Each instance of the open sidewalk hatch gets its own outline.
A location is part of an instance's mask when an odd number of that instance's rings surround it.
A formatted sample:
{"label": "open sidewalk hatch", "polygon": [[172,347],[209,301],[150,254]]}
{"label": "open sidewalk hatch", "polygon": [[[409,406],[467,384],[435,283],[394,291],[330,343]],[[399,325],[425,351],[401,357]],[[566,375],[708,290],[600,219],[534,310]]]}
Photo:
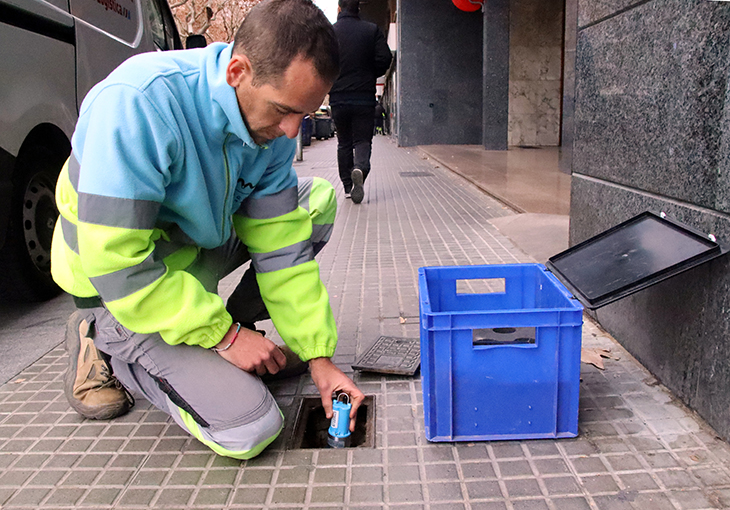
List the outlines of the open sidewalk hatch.
{"label": "open sidewalk hatch", "polygon": [[721,246],[712,234],[707,235],[668,217],[663,213],[657,213],[647,211],[572,247],[550,258],[545,265],[571,292],[586,308],[596,309],[711,260],[725,253],[727,249]]}

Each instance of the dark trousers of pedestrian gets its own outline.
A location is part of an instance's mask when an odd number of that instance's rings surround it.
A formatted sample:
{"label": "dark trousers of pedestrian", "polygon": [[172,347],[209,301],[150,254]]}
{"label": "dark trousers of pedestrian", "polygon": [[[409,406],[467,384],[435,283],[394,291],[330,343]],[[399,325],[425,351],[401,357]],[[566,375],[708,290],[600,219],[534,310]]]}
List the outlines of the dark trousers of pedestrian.
{"label": "dark trousers of pedestrian", "polygon": [[353,185],[351,178],[351,172],[355,168],[362,170],[365,180],[370,172],[370,161],[372,141],[374,126],[374,105],[354,105],[342,104],[340,105],[332,105],[332,115],[335,125],[338,141],[337,154],[339,173],[346,193],[350,192]]}

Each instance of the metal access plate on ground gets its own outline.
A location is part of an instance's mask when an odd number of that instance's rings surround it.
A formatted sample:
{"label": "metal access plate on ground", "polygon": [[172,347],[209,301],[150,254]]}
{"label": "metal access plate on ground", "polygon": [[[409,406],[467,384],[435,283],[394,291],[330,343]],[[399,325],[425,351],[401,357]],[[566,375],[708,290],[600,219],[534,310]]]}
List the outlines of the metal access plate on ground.
{"label": "metal access plate on ground", "polygon": [[550,258],[546,266],[588,309],[595,309],[622,298],[724,254],[727,250],[720,246],[713,236],[698,231],[664,215],[646,211],[563,252]]}
{"label": "metal access plate on ground", "polygon": [[420,338],[409,338],[382,336],[351,366],[356,370],[389,374],[414,376],[420,365]]}

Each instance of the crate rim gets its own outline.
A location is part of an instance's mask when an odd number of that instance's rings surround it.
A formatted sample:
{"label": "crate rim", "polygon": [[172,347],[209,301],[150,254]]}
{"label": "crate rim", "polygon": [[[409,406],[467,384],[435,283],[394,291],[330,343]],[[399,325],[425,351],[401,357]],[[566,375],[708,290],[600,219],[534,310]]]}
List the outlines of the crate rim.
{"label": "crate rim", "polygon": [[[438,316],[471,315],[475,313],[485,314],[511,312],[515,313],[540,312],[584,312],[585,308],[578,298],[573,295],[570,291],[544,264],[536,263],[510,263],[508,264],[487,264],[465,265],[439,266],[422,266],[418,268],[419,284],[419,291],[424,290],[421,295],[419,300],[422,306],[421,315]],[[451,269],[493,267],[495,266],[506,268],[516,268],[531,267],[536,268],[546,275],[546,276],[566,298],[567,302],[566,306],[543,308],[532,308],[527,310],[523,308],[494,311],[489,310],[469,311],[454,311],[436,312],[432,311],[429,296],[427,291],[428,283],[426,276],[426,270],[433,269]]]}

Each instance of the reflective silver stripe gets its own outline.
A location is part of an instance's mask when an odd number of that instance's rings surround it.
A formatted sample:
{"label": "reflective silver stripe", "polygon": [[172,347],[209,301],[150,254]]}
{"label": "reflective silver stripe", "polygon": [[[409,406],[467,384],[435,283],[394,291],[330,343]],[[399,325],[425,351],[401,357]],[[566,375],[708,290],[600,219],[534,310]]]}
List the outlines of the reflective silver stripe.
{"label": "reflective silver stripe", "polygon": [[168,242],[161,238],[155,241],[155,249],[153,253],[154,258],[156,261],[160,261],[172,254],[185,247],[190,245],[177,242]]}
{"label": "reflective silver stripe", "polygon": [[313,184],[314,180],[313,176],[299,179],[298,186],[298,200],[299,206],[303,208],[309,212],[309,202],[311,191]]}
{"label": "reflective silver stripe", "polygon": [[275,194],[257,198],[249,197],[244,200],[238,213],[252,219],[266,219],[275,218],[291,212],[297,209],[298,205],[297,194],[297,187],[292,187],[283,190]]}
{"label": "reflective silver stripe", "polygon": [[333,230],[333,224],[321,224],[323,225],[314,224],[312,227],[312,234],[311,239],[313,244],[320,242],[325,242],[329,241],[331,234]]}
{"label": "reflective silver stripe", "polygon": [[201,435],[203,439],[215,443],[232,454],[248,452],[265,442],[273,440],[280,433],[283,426],[283,418],[275,399],[268,392],[264,402],[251,417],[247,416],[246,423],[234,424],[231,428],[223,429],[217,429],[213,427],[206,428],[198,426],[196,431],[191,431],[186,423],[180,417],[179,407],[170,400],[169,396],[165,395],[169,413],[178,425],[197,437],[196,432]]}
{"label": "reflective silver stripe", "polygon": [[70,249],[77,254],[79,254],[78,246],[78,242],[77,229],[75,225],[62,216],[60,216],[61,222],[61,226],[64,240]]}
{"label": "reflective silver stripe", "polygon": [[251,253],[251,260],[257,273],[264,273],[271,272],[295,266],[313,260],[314,256],[311,240],[306,240],[272,252],[264,253]]}
{"label": "reflective silver stripe", "polygon": [[79,193],[79,220],[88,223],[106,226],[134,229],[153,229],[160,209],[160,203],[152,201],[110,197],[93,194]]}
{"label": "reflective silver stripe", "polygon": [[76,155],[72,152],[69,158],[68,165],[69,179],[72,185],[74,190],[78,192],[78,187],[80,172],[80,164],[75,156]]}
{"label": "reflective silver stripe", "polygon": [[101,276],[90,278],[92,284],[100,294],[104,301],[112,301],[126,297],[144,288],[164,276],[167,267],[160,261],[155,261],[151,254],[140,264]]}

